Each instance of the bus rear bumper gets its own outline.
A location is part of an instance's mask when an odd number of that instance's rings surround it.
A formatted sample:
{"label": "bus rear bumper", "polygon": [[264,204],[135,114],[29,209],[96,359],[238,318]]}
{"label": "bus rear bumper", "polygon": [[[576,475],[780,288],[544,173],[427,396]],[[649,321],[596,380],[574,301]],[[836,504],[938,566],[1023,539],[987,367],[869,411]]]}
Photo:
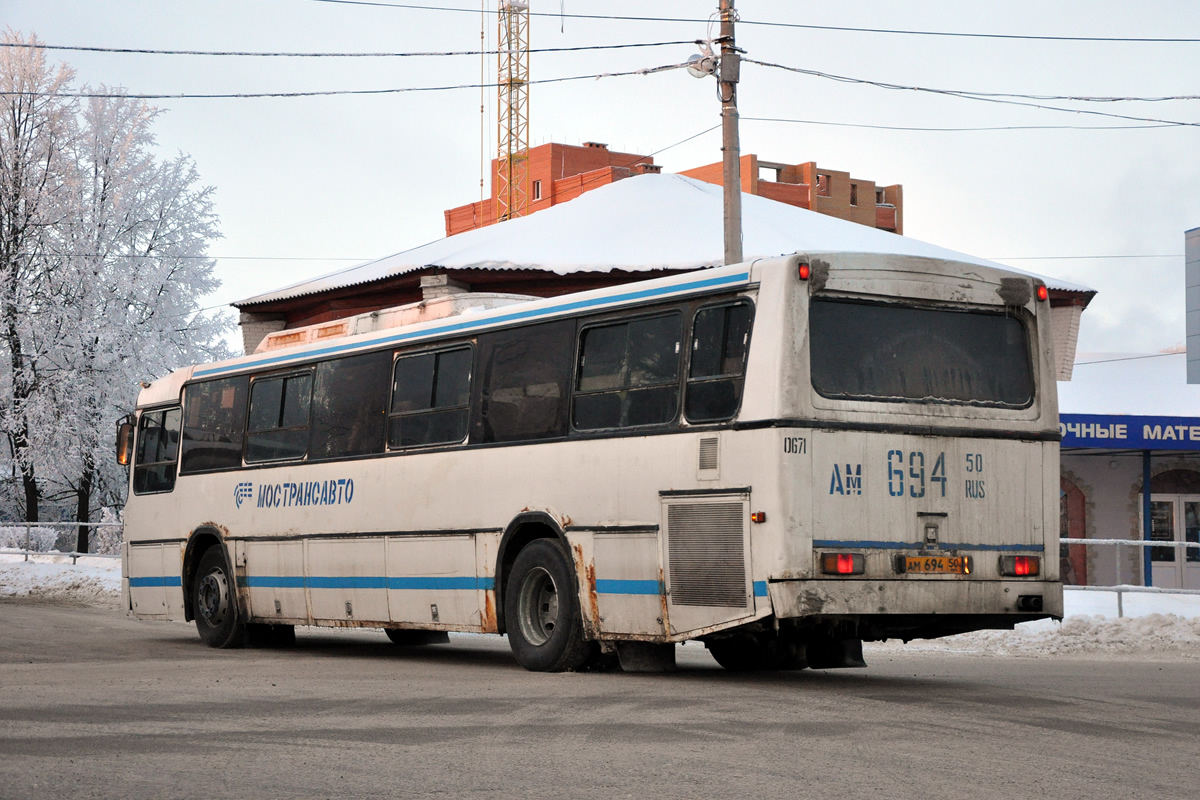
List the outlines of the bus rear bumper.
{"label": "bus rear bumper", "polygon": [[768,583],[768,592],[776,618],[788,618],[854,615],[939,615],[1004,617],[1011,615],[1014,622],[1047,617],[1061,618],[1063,614],[1063,587],[1058,581],[948,580],[837,580],[817,579],[772,581]]}

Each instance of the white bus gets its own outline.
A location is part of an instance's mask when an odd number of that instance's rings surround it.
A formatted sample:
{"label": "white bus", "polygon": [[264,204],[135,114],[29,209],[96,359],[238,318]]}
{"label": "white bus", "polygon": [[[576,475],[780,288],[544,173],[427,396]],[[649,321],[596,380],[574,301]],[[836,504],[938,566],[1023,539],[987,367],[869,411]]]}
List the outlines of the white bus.
{"label": "white bus", "polygon": [[874,254],[808,252],[361,333],[335,337],[175,371],[142,391],[134,419],[121,427],[117,447],[133,468],[125,520],[123,591],[129,613],[139,618],[195,620],[201,639],[215,647],[293,638],[295,625],[383,628],[396,643],[436,643],[450,631],[506,634],[518,663],[531,670],[578,670],[615,654],[628,667],[671,668],[675,642],[702,640],[721,666],[740,670],[862,666],[862,641],[937,637],[1063,614],[1057,559],[1059,444],[1049,307],[1045,285],[1029,276],[967,263]]}

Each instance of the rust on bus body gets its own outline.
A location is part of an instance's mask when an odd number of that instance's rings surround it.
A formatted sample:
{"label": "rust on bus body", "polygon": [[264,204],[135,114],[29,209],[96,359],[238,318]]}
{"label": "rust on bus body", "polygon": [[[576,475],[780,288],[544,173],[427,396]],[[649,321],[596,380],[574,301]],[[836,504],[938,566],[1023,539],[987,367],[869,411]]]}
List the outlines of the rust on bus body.
{"label": "rust on bus body", "polygon": [[499,633],[497,617],[493,598],[495,593],[493,590],[484,590],[484,612],[482,632],[487,633]]}
{"label": "rust on bus body", "polygon": [[574,544],[573,548],[577,574],[582,580],[587,592],[588,609],[590,613],[590,618],[586,615],[584,620],[585,628],[590,628],[592,637],[598,637],[600,630],[600,619],[596,581],[595,562],[585,560],[582,544]]}
{"label": "rust on bus body", "polygon": [[671,632],[670,628],[668,606],[668,597],[666,591],[665,577],[663,567],[659,564],[658,571],[658,577],[660,590],[659,595],[661,607],[661,620],[664,633],[669,636]]}

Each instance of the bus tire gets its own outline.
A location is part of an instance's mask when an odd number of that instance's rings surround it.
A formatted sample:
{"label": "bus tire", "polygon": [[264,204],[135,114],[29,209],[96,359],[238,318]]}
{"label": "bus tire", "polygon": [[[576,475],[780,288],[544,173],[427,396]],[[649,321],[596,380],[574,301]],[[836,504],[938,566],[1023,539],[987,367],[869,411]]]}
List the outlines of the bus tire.
{"label": "bus tire", "polygon": [[200,638],[208,645],[215,648],[239,648],[245,643],[245,625],[240,621],[234,580],[221,547],[214,546],[206,550],[201,558],[192,587],[193,607],[195,611],[195,621]]}
{"label": "bus tire", "polygon": [[569,560],[559,545],[551,539],[539,539],[531,542],[518,554],[511,571],[504,597],[509,643],[519,664],[528,670],[546,672],[573,671],[585,667],[596,654],[596,644],[583,638],[582,616]]}

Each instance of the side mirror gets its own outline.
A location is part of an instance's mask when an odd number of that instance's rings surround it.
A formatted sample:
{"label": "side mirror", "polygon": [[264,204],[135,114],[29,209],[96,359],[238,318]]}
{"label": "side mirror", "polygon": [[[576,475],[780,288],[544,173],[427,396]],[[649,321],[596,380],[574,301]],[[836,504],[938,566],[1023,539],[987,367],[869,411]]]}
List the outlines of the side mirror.
{"label": "side mirror", "polygon": [[116,449],[117,462],[122,465],[127,466],[132,462],[133,434],[134,427],[132,417],[127,415],[117,422]]}

